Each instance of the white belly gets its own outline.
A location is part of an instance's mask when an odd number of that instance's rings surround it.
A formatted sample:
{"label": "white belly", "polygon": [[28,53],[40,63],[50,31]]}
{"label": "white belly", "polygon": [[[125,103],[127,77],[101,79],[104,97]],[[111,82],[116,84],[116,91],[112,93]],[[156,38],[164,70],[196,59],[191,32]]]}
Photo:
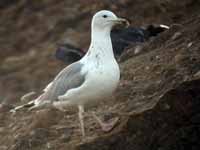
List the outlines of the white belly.
{"label": "white belly", "polygon": [[120,77],[120,73],[118,65],[115,61],[111,63],[113,64],[106,64],[106,66],[102,66],[96,67],[92,66],[90,71],[87,73],[85,81],[82,86],[81,86],[78,88],[70,90],[67,93],[68,100],[66,102],[67,105],[84,105],[87,103],[95,103],[99,100],[101,100],[106,97],[111,96],[113,92],[116,88],[118,84]]}
{"label": "white belly", "polygon": [[88,79],[88,83],[91,87],[90,88],[91,92],[93,92],[98,99],[98,97],[101,98],[106,97],[111,95],[112,93],[116,88],[118,84],[120,76],[118,65],[117,66],[107,67],[101,70],[95,70],[91,72],[91,75],[88,75],[89,81]]}

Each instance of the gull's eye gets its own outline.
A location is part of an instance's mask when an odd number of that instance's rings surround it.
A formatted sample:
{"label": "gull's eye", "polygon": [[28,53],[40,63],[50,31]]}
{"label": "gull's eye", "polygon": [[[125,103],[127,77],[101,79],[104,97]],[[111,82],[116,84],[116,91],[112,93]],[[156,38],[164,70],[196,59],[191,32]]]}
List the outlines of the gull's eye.
{"label": "gull's eye", "polygon": [[105,18],[109,17],[106,15],[101,16],[104,18]]}

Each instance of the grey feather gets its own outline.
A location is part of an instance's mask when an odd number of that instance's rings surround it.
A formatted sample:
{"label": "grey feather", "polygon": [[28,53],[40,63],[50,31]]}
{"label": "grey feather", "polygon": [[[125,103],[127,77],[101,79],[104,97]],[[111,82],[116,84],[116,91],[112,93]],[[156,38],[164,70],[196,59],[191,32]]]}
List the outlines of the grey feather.
{"label": "grey feather", "polygon": [[40,100],[48,100],[53,101],[58,100],[58,96],[64,95],[68,90],[79,87],[80,86],[84,83],[85,79],[85,74],[82,74],[81,71],[83,64],[79,63],[81,62],[76,62],[67,67],[60,72],[53,81],[51,86],[47,89],[47,91],[43,93],[39,99]]}

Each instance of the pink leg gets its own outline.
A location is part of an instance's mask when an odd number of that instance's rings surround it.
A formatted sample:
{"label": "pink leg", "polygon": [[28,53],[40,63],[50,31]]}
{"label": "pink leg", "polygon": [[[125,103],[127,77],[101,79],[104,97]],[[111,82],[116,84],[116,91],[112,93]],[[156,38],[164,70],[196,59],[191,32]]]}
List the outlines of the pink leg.
{"label": "pink leg", "polygon": [[79,111],[78,115],[79,117],[80,125],[81,129],[82,137],[85,138],[85,133],[84,122],[83,118],[84,120],[83,115],[84,111],[84,107],[81,105],[78,106]]}
{"label": "pink leg", "polygon": [[93,111],[92,115],[99,124],[104,132],[108,132],[112,130],[115,126],[119,120],[118,116],[117,118],[116,116],[113,120],[112,118],[112,121],[108,123],[104,123],[99,117],[98,118],[94,112]]}

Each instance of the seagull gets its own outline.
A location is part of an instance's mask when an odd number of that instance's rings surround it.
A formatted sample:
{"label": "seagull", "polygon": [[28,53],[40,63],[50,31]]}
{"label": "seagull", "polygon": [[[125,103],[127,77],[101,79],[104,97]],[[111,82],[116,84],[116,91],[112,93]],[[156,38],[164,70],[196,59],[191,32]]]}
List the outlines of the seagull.
{"label": "seagull", "polygon": [[[24,105],[19,106],[15,108],[15,111],[28,106],[30,110],[40,108],[49,107],[50,105],[60,110],[65,111],[66,107],[73,106],[78,107],[78,115],[79,117],[82,136],[85,137],[85,131],[83,118],[84,114],[84,107],[88,104],[97,102],[103,99],[103,98],[111,96],[114,91],[118,85],[120,78],[120,71],[119,66],[114,56],[112,44],[110,35],[112,27],[118,24],[129,26],[129,23],[126,19],[117,17],[113,12],[106,10],[101,10],[94,15],[92,19],[91,28],[91,41],[90,46],[86,54],[78,61],[73,63],[65,68],[56,76],[54,80],[47,85],[43,93],[39,97],[32,101]],[[94,114],[93,116],[98,122],[102,128],[106,130],[111,125],[102,121]]]}

